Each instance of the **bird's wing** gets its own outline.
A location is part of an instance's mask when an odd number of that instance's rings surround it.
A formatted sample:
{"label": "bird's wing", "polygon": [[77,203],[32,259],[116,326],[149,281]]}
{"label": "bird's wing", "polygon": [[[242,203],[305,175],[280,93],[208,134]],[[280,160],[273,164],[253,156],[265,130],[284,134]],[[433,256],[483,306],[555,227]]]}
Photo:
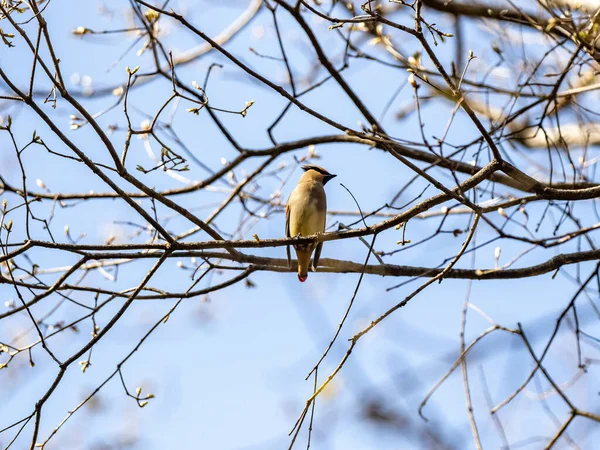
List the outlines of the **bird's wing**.
{"label": "bird's wing", "polygon": [[290,211],[289,200],[287,206],[286,204],[286,209],[285,214],[286,218],[285,229],[286,237],[290,238]]}
{"label": "bird's wing", "polygon": [[[316,272],[318,265],[323,245],[323,242],[319,242],[316,246],[313,258],[312,267],[313,272]],[[323,202],[322,206],[323,211],[322,218],[322,232],[325,233],[326,217],[326,200],[324,195],[323,197]]]}
{"label": "bird's wing", "polygon": [[[286,206],[286,220],[285,229],[286,237],[289,238],[290,236],[290,213],[289,200]],[[291,267],[291,261],[290,246],[288,245],[287,244],[286,248],[288,267]]]}
{"label": "bird's wing", "polygon": [[318,265],[322,248],[323,246],[323,242],[319,242],[315,248],[315,252],[313,257],[312,268],[313,272],[316,272]]}

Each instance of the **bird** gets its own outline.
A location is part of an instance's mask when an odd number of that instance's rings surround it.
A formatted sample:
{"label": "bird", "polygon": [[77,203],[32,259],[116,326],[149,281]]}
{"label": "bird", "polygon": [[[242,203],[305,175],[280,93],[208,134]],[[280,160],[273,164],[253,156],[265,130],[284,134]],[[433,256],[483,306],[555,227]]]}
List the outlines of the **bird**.
{"label": "bird", "polygon": [[[337,176],[316,165],[308,164],[302,166],[304,173],[290,195],[286,207],[286,238],[316,235],[325,231],[327,205],[324,187],[330,180]],[[312,270],[316,271],[321,253],[323,242],[303,244],[294,244],[298,262],[298,278],[300,282],[305,282],[308,276],[308,271],[311,254],[315,251],[312,264]],[[288,244],[287,251],[288,266],[291,267],[290,248]]]}

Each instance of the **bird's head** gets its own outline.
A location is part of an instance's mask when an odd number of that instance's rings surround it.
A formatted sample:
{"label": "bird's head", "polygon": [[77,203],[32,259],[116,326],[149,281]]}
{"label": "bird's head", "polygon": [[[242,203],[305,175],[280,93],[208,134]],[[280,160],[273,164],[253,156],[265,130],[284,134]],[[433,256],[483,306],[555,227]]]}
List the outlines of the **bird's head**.
{"label": "bird's head", "polygon": [[329,173],[328,171],[321,167],[313,164],[307,164],[302,166],[302,168],[308,175],[317,180],[321,181],[324,186],[328,181],[329,181],[337,176],[337,175]]}

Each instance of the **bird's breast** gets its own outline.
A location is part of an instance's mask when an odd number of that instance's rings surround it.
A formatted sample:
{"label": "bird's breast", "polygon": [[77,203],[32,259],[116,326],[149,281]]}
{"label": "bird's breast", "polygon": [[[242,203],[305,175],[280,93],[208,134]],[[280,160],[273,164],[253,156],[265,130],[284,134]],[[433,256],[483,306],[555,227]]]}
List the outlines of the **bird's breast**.
{"label": "bird's breast", "polygon": [[290,202],[293,206],[290,211],[290,236],[296,236],[298,235],[305,236],[313,235],[324,231],[326,214],[326,201],[323,187],[315,184],[311,186],[305,186],[299,185],[294,191],[290,197]]}

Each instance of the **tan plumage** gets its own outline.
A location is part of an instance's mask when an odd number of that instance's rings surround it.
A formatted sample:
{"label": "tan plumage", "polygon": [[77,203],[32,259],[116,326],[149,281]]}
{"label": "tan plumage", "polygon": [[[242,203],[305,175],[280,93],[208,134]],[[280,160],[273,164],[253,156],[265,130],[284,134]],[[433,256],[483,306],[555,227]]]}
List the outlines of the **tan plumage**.
{"label": "tan plumage", "polygon": [[[308,236],[324,232],[325,228],[327,206],[324,185],[337,175],[331,174],[321,167],[314,165],[302,165],[305,172],[290,195],[286,209],[286,237]],[[315,251],[312,267],[313,271],[316,271],[322,247],[322,242],[317,244],[302,244],[294,245],[298,261],[298,278],[302,283],[307,279],[310,259],[312,252]],[[290,263],[290,250],[287,246],[288,265]]]}

